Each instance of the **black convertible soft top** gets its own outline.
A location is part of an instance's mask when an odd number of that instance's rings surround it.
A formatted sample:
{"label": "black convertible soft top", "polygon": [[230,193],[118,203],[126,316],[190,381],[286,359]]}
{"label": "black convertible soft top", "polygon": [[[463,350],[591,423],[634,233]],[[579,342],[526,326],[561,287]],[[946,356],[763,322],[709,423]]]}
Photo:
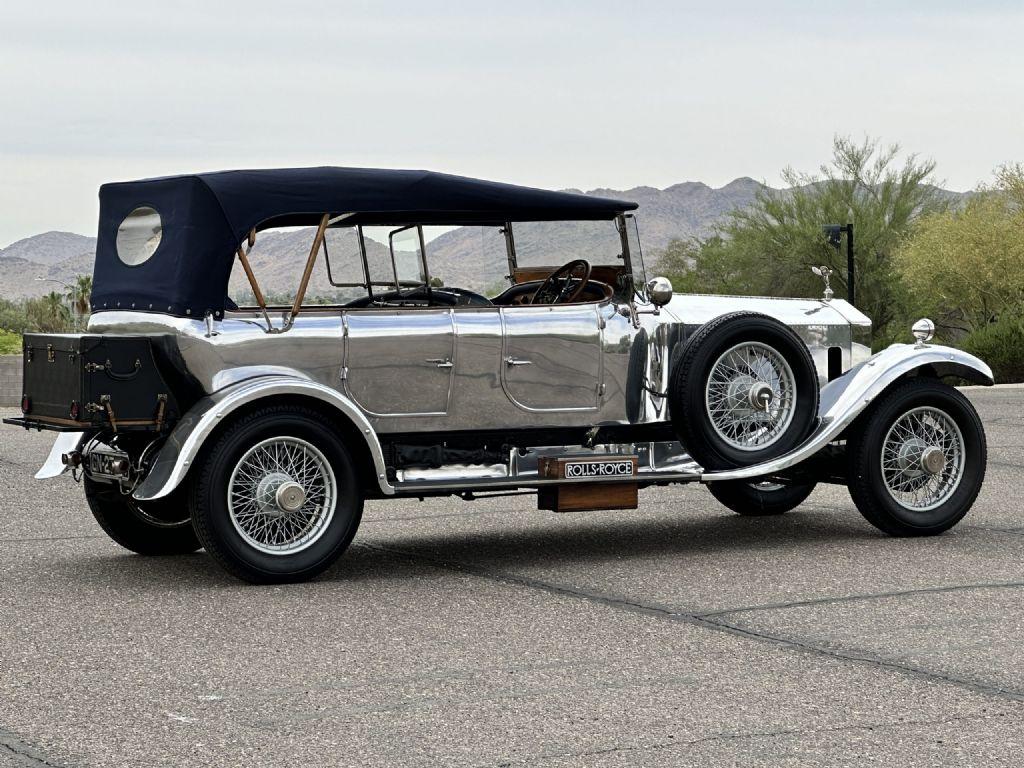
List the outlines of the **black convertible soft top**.
{"label": "black convertible soft top", "polygon": [[[223,171],[105,184],[100,189],[100,217],[92,299],[93,310],[120,309],[148,310],[201,318],[206,312],[223,313],[228,280],[238,245],[252,229],[319,224],[322,214],[346,215],[343,224],[395,224],[414,223],[443,225],[498,224],[508,221],[606,220],[637,207],[636,203],[563,192],[556,192],[419,170],[401,170],[317,167],[309,168]],[[130,212],[143,205],[159,212],[162,228],[159,245],[149,260],[129,267],[118,257],[116,243],[118,228]]]}

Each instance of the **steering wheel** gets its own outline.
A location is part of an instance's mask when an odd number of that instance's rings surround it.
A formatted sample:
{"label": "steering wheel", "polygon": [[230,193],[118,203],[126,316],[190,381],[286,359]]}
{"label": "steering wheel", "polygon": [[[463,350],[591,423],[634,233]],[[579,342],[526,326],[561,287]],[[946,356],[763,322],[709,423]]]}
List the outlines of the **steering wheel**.
{"label": "steering wheel", "polygon": [[[585,289],[591,273],[591,264],[586,259],[576,259],[568,262],[551,273],[536,290],[530,302],[532,304],[548,304],[571,303],[579,297]],[[579,282],[571,292],[569,288],[573,288],[573,273],[581,273],[576,275]]]}

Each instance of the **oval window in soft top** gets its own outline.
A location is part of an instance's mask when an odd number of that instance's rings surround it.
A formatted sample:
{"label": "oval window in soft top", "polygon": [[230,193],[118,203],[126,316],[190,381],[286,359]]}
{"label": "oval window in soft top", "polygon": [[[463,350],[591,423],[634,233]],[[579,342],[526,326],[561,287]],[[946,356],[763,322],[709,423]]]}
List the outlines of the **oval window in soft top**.
{"label": "oval window in soft top", "polygon": [[140,265],[149,259],[158,248],[162,235],[162,223],[160,215],[153,207],[141,206],[132,210],[119,225],[116,238],[116,249],[118,257],[124,264],[131,266]]}

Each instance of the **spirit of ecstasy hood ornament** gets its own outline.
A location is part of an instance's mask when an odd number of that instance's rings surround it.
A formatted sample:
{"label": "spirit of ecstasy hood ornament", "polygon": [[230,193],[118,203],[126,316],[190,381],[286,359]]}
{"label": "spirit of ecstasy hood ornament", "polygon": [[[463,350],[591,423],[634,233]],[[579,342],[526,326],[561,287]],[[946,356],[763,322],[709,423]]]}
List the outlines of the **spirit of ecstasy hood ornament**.
{"label": "spirit of ecstasy hood ornament", "polygon": [[823,279],[825,287],[823,301],[827,303],[832,299],[834,293],[830,285],[830,275],[834,272],[830,268],[824,265],[811,267],[812,272]]}

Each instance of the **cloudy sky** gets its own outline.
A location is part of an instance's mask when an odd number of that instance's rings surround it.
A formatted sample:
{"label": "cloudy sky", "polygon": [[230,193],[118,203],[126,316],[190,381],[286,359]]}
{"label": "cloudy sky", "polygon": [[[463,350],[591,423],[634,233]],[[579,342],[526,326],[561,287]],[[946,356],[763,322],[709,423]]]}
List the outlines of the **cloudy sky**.
{"label": "cloudy sky", "polygon": [[94,233],[97,186],[104,181],[221,168],[330,164],[426,168],[553,188],[659,186],[697,179],[717,187],[742,174],[776,184],[785,165],[811,171],[828,157],[835,133],[877,136],[934,159],[948,188],[971,189],[1002,162],[1024,160],[1024,52],[1024,3],[977,0],[970,2],[643,2],[400,2],[110,2],[4,2],[0,14],[0,246],[49,228]]}

